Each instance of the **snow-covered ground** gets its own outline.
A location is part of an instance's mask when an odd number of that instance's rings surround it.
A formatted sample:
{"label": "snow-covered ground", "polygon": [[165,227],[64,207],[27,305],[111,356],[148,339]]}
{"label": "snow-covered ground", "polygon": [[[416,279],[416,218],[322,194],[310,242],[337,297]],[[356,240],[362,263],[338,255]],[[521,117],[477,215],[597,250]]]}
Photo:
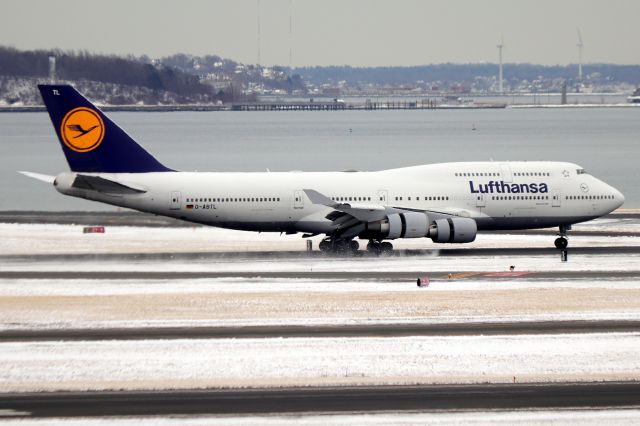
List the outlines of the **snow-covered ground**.
{"label": "snow-covered ground", "polygon": [[[260,233],[230,230],[208,227],[178,228],[156,228],[107,226],[105,234],[83,234],[83,226],[42,224],[0,224],[0,253],[5,254],[78,254],[82,253],[97,254],[101,253],[218,252],[233,251],[231,252],[305,250],[306,241],[298,235],[282,235],[275,233]],[[434,244],[428,239],[408,239],[393,241],[396,248],[403,249],[421,249],[491,247],[522,247],[523,236],[516,234],[497,234],[485,233],[479,235],[474,243],[451,246]],[[640,222],[636,220],[601,219],[574,226],[574,230],[610,232],[640,232]],[[640,239],[632,237],[574,236],[570,239],[571,246],[600,245],[640,245]],[[554,235],[526,235],[527,247],[552,247]],[[311,239],[315,249],[323,237],[319,236]]]}
{"label": "snow-covered ground", "polygon": [[640,333],[609,333],[570,335],[460,336],[377,338],[320,338],[169,340],[66,342],[21,342],[0,344],[0,389],[11,391],[164,388],[333,385],[512,382],[529,382],[591,380],[640,380],[640,358],[636,355],[640,344]]}
{"label": "snow-covered ground", "polygon": [[559,255],[555,253],[543,256],[508,255],[504,256],[418,256],[338,258],[334,257],[295,257],[281,258],[268,256],[252,259],[231,257],[227,258],[167,260],[144,260],[128,259],[106,260],[75,260],[71,256],[63,261],[59,259],[48,261],[29,262],[10,260],[3,260],[0,266],[0,271],[99,271],[206,272],[255,272],[258,277],[260,272],[410,272],[429,275],[430,271],[451,273],[472,271],[477,272],[507,272],[512,264],[517,272],[554,271],[560,272],[567,271],[637,271],[640,264],[640,255],[574,254],[569,251],[569,262],[561,262]]}
{"label": "snow-covered ground", "polygon": [[[172,418],[150,417],[111,417],[107,419],[93,418],[3,419],[3,425],[12,426],[101,426],[110,425],[173,426],[177,425],[192,426],[234,426],[259,424],[264,426],[293,425],[317,426],[324,425],[395,425],[399,426],[420,425],[510,425],[514,424],[532,426],[553,424],[558,425],[600,426],[607,424],[623,426],[630,425],[637,425],[640,417],[640,410],[632,407],[627,409],[585,409],[490,411],[428,412],[394,412],[343,414],[308,414],[235,416],[231,415],[215,416],[176,416]],[[11,417],[11,412],[4,414],[0,411],[0,417]]]}
{"label": "snow-covered ground", "polygon": [[156,279],[148,280],[108,280],[74,279],[70,280],[54,279],[3,279],[0,285],[0,297],[7,296],[103,296],[160,294],[164,295],[188,293],[219,294],[237,294],[263,292],[274,292],[303,294],[340,293],[412,293],[466,291],[485,291],[527,289],[535,288],[540,290],[561,288],[589,290],[594,288],[613,289],[640,290],[640,280],[632,278],[618,278],[595,280],[579,279],[537,280],[529,280],[525,277],[518,280],[506,278],[498,281],[476,280],[472,278],[433,281],[426,287],[417,287],[415,280],[363,280],[292,278],[217,278],[165,280]]}
{"label": "snow-covered ground", "polygon": [[[303,240],[296,236],[284,236],[207,228],[158,228],[108,227],[106,234],[83,234],[81,226],[0,224],[0,250],[6,255],[17,254],[19,258],[4,257],[0,262],[0,271],[119,271],[256,273],[254,278],[151,279],[141,280],[41,279],[0,279],[0,329],[73,327],[77,328],[200,325],[318,324],[395,322],[496,321],[567,319],[637,319],[640,315],[640,279],[616,276],[616,271],[639,271],[640,255],[569,254],[569,262],[561,262],[557,253],[539,256],[438,256],[437,251],[430,255],[350,258],[278,254],[273,256],[244,255],[165,259],[129,259],[125,252],[188,252],[230,250],[235,252],[259,249],[267,251],[304,250]],[[482,234],[470,247],[548,247],[554,237],[549,235]],[[603,232],[624,229],[628,232],[640,232],[640,222],[632,219],[602,219],[575,227]],[[593,235],[572,237],[571,246],[639,245],[639,237],[610,237]],[[351,272],[350,279],[296,278],[260,278],[260,272]],[[558,272],[558,277],[532,278],[525,275],[514,277],[486,277],[490,273],[507,271],[512,264],[519,273],[542,271]],[[384,276],[384,272],[401,272],[430,277],[429,288],[417,288],[414,278],[404,281]],[[565,271],[609,271],[611,276],[574,279],[561,276]],[[398,247],[436,247],[427,240],[399,241]],[[121,258],[82,258],[74,254],[125,253]],[[26,254],[66,254],[61,258],[30,259]],[[358,278],[358,272],[381,272],[380,278]]]}
{"label": "snow-covered ground", "polygon": [[[0,250],[5,255],[19,255],[0,259],[0,271],[167,271],[256,272],[256,278],[137,279],[0,279],[0,329],[245,325],[276,324],[341,324],[592,319],[640,319],[640,279],[616,276],[617,271],[639,271],[640,255],[569,254],[569,262],[561,262],[558,256],[438,256],[437,251],[427,256],[368,257],[345,258],[280,254],[263,258],[255,254],[155,260],[127,258],[126,253],[223,252],[304,250],[304,241],[298,237],[250,233],[209,228],[154,228],[108,227],[105,234],[83,234],[81,226],[0,224]],[[224,386],[261,386],[387,383],[483,382],[534,381],[640,379],[639,333],[606,334],[379,338],[347,338],[231,339],[0,343],[0,390],[101,389]],[[553,235],[482,234],[470,247],[550,247]],[[640,246],[639,237],[572,236],[571,246]],[[263,278],[259,272],[319,272],[355,272],[355,279],[291,278]],[[614,231],[639,232],[638,221],[613,221],[605,219],[581,226],[600,232]],[[533,279],[527,276],[487,278],[484,274],[507,271],[514,264],[517,272],[556,271],[559,276]],[[405,282],[382,273],[400,271],[433,278],[429,288],[417,288],[413,278]],[[561,275],[566,271],[610,271],[610,277],[570,279]],[[397,248],[438,248],[425,239],[397,242]],[[74,255],[122,252],[123,258],[105,260]],[[62,258],[29,259],[30,254],[64,254]],[[357,278],[357,272],[381,272],[381,278]],[[478,274],[457,274],[468,270]]]}

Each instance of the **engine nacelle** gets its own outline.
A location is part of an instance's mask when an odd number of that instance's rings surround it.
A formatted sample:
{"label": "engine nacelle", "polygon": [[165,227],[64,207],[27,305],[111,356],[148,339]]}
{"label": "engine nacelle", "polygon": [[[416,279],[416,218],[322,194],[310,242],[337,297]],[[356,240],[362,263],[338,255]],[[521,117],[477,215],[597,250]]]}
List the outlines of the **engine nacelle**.
{"label": "engine nacelle", "polygon": [[429,229],[429,219],[427,214],[418,212],[404,212],[400,213],[394,213],[387,216],[384,220],[368,223],[366,230],[360,237],[365,238],[398,239],[396,238],[421,238],[427,236]]}
{"label": "engine nacelle", "polygon": [[453,218],[439,219],[434,222],[429,231],[428,235],[434,242],[441,243],[466,243],[474,241],[477,234],[477,225],[474,219],[466,218],[459,218],[455,217]]}
{"label": "engine nacelle", "polygon": [[362,238],[380,238],[387,239],[410,238],[417,238],[430,237],[434,242],[441,243],[465,243],[474,241],[477,233],[477,225],[474,219],[466,218],[460,218],[456,217],[452,218],[440,219],[431,222],[427,214],[419,212],[403,212],[388,215],[386,219],[376,222],[368,223],[366,231],[359,236]]}

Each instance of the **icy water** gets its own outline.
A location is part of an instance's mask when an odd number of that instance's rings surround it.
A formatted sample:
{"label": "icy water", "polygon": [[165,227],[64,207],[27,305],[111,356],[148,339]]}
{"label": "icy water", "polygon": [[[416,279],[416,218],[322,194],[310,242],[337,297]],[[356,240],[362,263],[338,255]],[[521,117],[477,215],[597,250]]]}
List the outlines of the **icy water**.
{"label": "icy water", "polygon": [[[562,109],[372,111],[302,112],[169,112],[165,113],[117,112],[108,114],[162,162],[174,169],[208,171],[276,171],[299,170],[311,171],[355,169],[374,170],[448,161],[509,160],[558,160],[579,163],[591,173],[616,187],[626,195],[628,208],[640,208],[638,160],[640,156],[640,108],[572,108]],[[18,169],[54,175],[68,168],[46,113],[2,113],[0,117],[0,210],[111,210],[116,208],[63,196],[46,184],[17,174]]]}

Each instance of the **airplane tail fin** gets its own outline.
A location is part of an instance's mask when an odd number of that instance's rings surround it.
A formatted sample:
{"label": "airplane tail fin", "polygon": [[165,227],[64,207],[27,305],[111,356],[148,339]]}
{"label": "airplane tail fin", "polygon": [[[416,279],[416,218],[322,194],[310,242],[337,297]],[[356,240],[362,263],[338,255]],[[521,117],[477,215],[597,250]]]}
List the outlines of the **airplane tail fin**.
{"label": "airplane tail fin", "polygon": [[136,173],[173,171],[160,163],[125,132],[71,86],[67,85],[38,85],[42,97],[70,168],[73,172]]}

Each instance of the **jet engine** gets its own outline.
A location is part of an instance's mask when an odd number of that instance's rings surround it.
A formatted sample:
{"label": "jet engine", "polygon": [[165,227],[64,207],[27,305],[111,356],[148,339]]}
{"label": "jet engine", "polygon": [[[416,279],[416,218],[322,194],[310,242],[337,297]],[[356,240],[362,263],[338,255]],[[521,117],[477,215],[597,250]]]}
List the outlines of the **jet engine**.
{"label": "jet engine", "polygon": [[440,243],[466,243],[474,241],[477,234],[477,225],[474,219],[467,218],[455,218],[437,219],[430,228],[428,236],[435,242]]}
{"label": "jet engine", "polygon": [[438,219],[432,222],[426,213],[418,212],[403,212],[390,214],[384,219],[380,221],[368,223],[366,230],[360,238],[377,238],[384,239],[415,238],[430,237],[434,242],[441,243],[465,243],[474,241],[477,233],[477,225],[474,219],[466,218],[462,218],[454,217],[450,218]]}

